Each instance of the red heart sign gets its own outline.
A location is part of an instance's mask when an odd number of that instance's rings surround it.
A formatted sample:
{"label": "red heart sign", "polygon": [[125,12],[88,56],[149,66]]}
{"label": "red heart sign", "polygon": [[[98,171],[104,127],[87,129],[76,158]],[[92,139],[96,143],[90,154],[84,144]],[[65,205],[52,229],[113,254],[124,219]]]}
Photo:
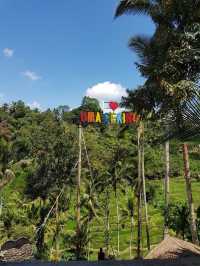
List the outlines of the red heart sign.
{"label": "red heart sign", "polygon": [[111,110],[112,109],[114,112],[119,106],[120,105],[116,102],[109,102],[109,106]]}

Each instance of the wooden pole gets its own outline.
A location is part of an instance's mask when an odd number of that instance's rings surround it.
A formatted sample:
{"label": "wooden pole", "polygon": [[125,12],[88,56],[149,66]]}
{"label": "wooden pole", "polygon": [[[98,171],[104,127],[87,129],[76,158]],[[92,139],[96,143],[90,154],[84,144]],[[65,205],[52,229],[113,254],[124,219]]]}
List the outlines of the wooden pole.
{"label": "wooden pole", "polygon": [[138,182],[137,201],[138,221],[138,227],[137,244],[137,258],[141,258],[142,257],[141,252],[142,233],[142,197],[142,193],[141,174],[141,125],[139,125],[138,130]]}
{"label": "wooden pole", "polygon": [[146,183],[145,176],[144,159],[144,125],[142,122],[141,127],[142,134],[141,151],[141,160],[142,176],[143,193],[144,204],[145,210],[145,219],[146,229],[147,245],[148,250],[150,251],[151,248],[150,243],[150,239],[149,224],[148,209],[146,195]]}
{"label": "wooden pole", "polygon": [[80,195],[81,177],[81,172],[82,154],[82,127],[83,126],[79,125],[79,144],[78,142],[79,148],[78,166],[77,183],[77,201],[76,212],[77,232],[76,231],[77,235],[77,259],[81,258],[80,257],[80,249],[79,240],[78,240],[80,236],[81,227],[80,220],[81,216],[80,215]]}
{"label": "wooden pole", "polygon": [[191,182],[191,177],[189,161],[188,146],[188,145],[184,143],[183,146],[183,154],[184,166],[185,176],[186,188],[188,204],[189,208],[190,216],[190,226],[192,237],[192,241],[193,243],[198,245],[199,244],[197,232],[196,221],[195,213],[194,208],[192,193]]}
{"label": "wooden pole", "polygon": [[165,211],[164,232],[164,238],[166,238],[167,237],[169,233],[168,224],[169,206],[169,185],[170,187],[169,180],[169,169],[170,171],[169,164],[169,141],[166,141],[165,144],[165,177],[164,184],[165,202]]}

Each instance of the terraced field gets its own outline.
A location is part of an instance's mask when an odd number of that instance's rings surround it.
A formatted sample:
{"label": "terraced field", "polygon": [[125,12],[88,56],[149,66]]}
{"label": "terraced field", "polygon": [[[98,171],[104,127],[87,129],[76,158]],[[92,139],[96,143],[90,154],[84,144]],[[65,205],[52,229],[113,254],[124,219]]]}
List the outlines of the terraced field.
{"label": "terraced field", "polygon": [[[122,259],[129,259],[130,223],[130,219],[121,217],[120,224],[120,254],[117,256],[117,233],[116,210],[114,195],[111,195],[110,208],[110,253]],[[156,187],[156,192],[155,199],[149,205],[149,210],[151,235],[151,243],[153,247],[163,239],[163,218],[161,208],[164,202],[163,195],[163,181],[159,180],[152,180],[147,182]],[[18,215],[23,215],[22,209],[27,207],[23,199],[23,193],[24,183],[23,176],[18,176],[15,180],[5,188],[1,195],[2,197],[16,213],[18,209]],[[96,260],[98,251],[100,247],[104,247],[105,239],[105,225],[102,216],[99,221],[95,220],[91,223],[90,231],[91,230],[90,253],[89,260]],[[63,240],[66,234],[71,234],[75,231],[74,210],[75,201],[72,200],[70,210],[59,215],[62,221],[62,225],[60,231],[60,244],[61,252],[66,252],[66,244]],[[171,179],[170,186],[171,193],[170,194],[170,198],[171,202],[176,202],[185,201],[186,197],[185,186],[183,177]],[[23,235],[25,235],[32,239],[33,239],[35,231],[35,227],[31,222],[25,226],[21,224],[16,225],[12,230],[16,232],[16,237]],[[51,217],[47,224],[46,237],[46,241],[47,245],[52,246],[53,232],[55,217]],[[194,180],[192,186],[195,205],[197,208],[200,204],[200,182]],[[120,215],[126,207],[127,198],[132,192],[127,188],[127,196],[119,192],[119,203]],[[147,254],[145,228],[143,225],[143,236],[142,243],[144,255]],[[135,216],[134,227],[134,244],[132,245],[136,247],[136,235],[137,233],[136,218]],[[99,197],[99,204],[102,205],[103,195]],[[104,213],[103,208],[100,208],[100,213],[103,217]],[[1,238],[1,244],[5,239],[6,238]],[[20,203],[21,205],[21,210],[19,211]],[[133,256],[135,248],[133,247]],[[171,232],[172,236],[175,233]]]}

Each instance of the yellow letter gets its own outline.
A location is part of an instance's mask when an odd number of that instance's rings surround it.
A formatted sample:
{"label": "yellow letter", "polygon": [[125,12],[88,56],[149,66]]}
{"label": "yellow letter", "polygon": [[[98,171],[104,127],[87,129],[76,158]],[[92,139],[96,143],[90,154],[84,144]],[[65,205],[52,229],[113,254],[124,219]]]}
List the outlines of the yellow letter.
{"label": "yellow letter", "polygon": [[116,114],[115,113],[111,113],[111,124],[115,124],[116,122]]}
{"label": "yellow letter", "polygon": [[97,112],[96,115],[96,123],[101,123],[101,117],[100,112]]}
{"label": "yellow letter", "polygon": [[126,124],[126,115],[124,111],[122,114],[122,123],[125,124]]}

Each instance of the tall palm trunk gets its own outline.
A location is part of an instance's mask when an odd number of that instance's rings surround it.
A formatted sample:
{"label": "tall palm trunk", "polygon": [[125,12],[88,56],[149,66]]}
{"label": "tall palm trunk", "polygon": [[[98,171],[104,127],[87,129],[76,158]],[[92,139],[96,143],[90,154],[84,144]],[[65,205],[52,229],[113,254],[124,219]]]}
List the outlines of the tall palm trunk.
{"label": "tall palm trunk", "polygon": [[189,208],[190,216],[190,226],[192,238],[192,241],[193,243],[198,245],[199,244],[197,230],[196,224],[196,220],[194,208],[192,193],[191,182],[191,177],[189,161],[188,146],[187,144],[183,144],[183,156],[184,164],[185,176],[186,188],[188,204]]}
{"label": "tall palm trunk", "polygon": [[115,190],[115,197],[116,207],[117,223],[117,253],[119,257],[120,251],[120,220],[119,209],[118,198],[117,191],[117,187]]}
{"label": "tall palm trunk", "polygon": [[143,192],[144,205],[145,209],[145,217],[146,229],[147,245],[148,250],[150,251],[151,246],[150,245],[150,237],[149,226],[148,209],[146,195],[146,182],[145,177],[144,160],[144,124],[141,125],[142,134],[141,151],[141,159],[142,175]]}
{"label": "tall palm trunk", "polygon": [[142,187],[141,170],[141,123],[138,128],[138,176],[137,201],[138,219],[138,227],[137,244],[137,258],[141,258],[141,251],[142,233]]}
{"label": "tall palm trunk", "polygon": [[166,238],[168,236],[169,232],[168,225],[169,207],[169,172],[170,168],[169,163],[169,141],[166,141],[165,144],[165,179],[164,183],[165,203],[165,214],[164,234],[164,238]]}
{"label": "tall palm trunk", "polygon": [[141,258],[142,256],[141,246],[142,242],[142,196],[141,189],[139,189],[138,196],[138,228],[137,245],[137,258]]}
{"label": "tall palm trunk", "polygon": [[131,214],[131,219],[130,223],[131,221],[130,228],[130,242],[129,246],[130,254],[130,259],[132,259],[132,250],[133,236],[133,232],[134,222],[134,218]]}
{"label": "tall palm trunk", "polygon": [[105,228],[105,241],[106,251],[106,255],[109,256],[110,250],[110,223],[109,218],[110,214],[109,205],[109,193],[108,189],[110,188],[106,188],[106,197],[105,201],[106,199],[105,206],[105,221],[106,219]]}
{"label": "tall palm trunk", "polygon": [[80,219],[80,195],[81,177],[81,172],[82,154],[82,127],[83,126],[79,125],[79,150],[78,167],[77,182],[76,187],[77,185],[77,191],[76,214],[76,220],[77,226],[76,230],[77,238],[76,251],[76,255],[77,259],[80,259],[80,244],[78,240],[78,239],[80,235],[81,228]]}

